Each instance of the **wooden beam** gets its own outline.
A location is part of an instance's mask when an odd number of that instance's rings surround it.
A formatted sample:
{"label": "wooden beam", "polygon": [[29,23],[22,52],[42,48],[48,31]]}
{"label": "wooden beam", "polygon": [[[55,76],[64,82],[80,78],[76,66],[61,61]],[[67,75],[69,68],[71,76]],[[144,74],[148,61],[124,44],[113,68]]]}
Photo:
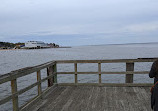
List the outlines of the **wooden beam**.
{"label": "wooden beam", "polygon": [[[14,96],[12,98],[13,107],[13,111],[18,111],[19,110],[18,99],[18,95]],[[17,80],[15,79],[11,81],[11,88],[12,94],[17,93]]]}
{"label": "wooden beam", "polygon": [[41,81],[41,71],[39,71],[41,70],[37,71],[37,82],[41,82],[38,84],[38,95],[41,95],[42,94]]}
{"label": "wooden beam", "polygon": [[57,69],[57,65],[55,63],[53,66],[53,73],[55,73],[53,77],[53,83],[57,83],[57,73],[56,75]]}
{"label": "wooden beam", "polygon": [[113,87],[150,87],[154,84],[152,83],[100,83],[102,84],[94,83],[76,83],[78,84],[70,83],[59,83],[58,86],[98,86],[96,87],[100,86]]}
{"label": "wooden beam", "polygon": [[99,63],[97,62],[106,63],[120,63],[125,62],[123,63],[130,62],[153,62],[158,59],[154,58],[153,59],[151,58],[149,59],[115,59],[109,60],[111,59],[107,60],[59,60],[55,61],[59,64],[68,63]]}
{"label": "wooden beam", "polygon": [[99,85],[101,82],[101,63],[98,63],[98,68],[99,80]]}
{"label": "wooden beam", "polygon": [[[53,67],[51,66],[47,68],[47,76],[53,75]],[[48,81],[48,87],[52,86],[53,84],[53,78],[49,78]]]}
{"label": "wooden beam", "polygon": [[43,82],[49,79],[50,78],[51,78],[57,73],[52,74],[54,75],[50,75],[42,79],[41,82]]}
{"label": "wooden beam", "polygon": [[[133,62],[129,63],[127,61],[126,66],[126,71],[134,71],[134,63]],[[127,75],[126,73],[126,77],[125,82],[128,83],[133,83],[133,74],[129,74]]]}
{"label": "wooden beam", "polygon": [[[149,74],[149,71],[134,71],[136,72],[132,71],[127,71],[125,72],[101,72],[101,74],[128,74],[126,75],[131,74]],[[98,72],[77,72],[77,74],[98,74]],[[73,74],[76,72],[57,72],[57,74]]]}
{"label": "wooden beam", "polygon": [[74,63],[75,76],[75,83],[78,83],[77,76],[77,63]]}
{"label": "wooden beam", "polygon": [[13,80],[23,76],[25,76],[38,71],[42,69],[46,68],[55,64],[57,63],[54,61],[50,61],[52,62],[49,62],[39,65],[31,67],[28,67],[17,70],[11,72],[0,76],[0,84]]}

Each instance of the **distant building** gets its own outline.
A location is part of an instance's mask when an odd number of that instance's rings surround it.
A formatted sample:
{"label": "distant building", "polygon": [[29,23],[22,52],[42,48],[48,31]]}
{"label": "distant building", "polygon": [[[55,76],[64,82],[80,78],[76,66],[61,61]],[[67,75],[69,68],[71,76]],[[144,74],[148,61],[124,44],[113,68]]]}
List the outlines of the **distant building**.
{"label": "distant building", "polygon": [[25,47],[28,48],[45,48],[49,46],[45,43],[41,41],[29,41],[25,43]]}
{"label": "distant building", "polygon": [[47,45],[51,48],[58,48],[60,46],[54,43],[50,43]]}

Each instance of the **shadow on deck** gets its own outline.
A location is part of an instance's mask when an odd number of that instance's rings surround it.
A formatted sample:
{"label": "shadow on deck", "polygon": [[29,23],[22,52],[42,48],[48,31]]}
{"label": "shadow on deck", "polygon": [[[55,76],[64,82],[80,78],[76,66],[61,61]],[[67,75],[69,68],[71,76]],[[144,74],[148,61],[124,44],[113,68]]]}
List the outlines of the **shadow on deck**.
{"label": "shadow on deck", "polygon": [[150,88],[148,87],[109,87],[83,86],[55,86],[57,87],[51,89],[49,93],[41,100],[28,109],[26,110],[33,111],[151,111],[150,104]]}

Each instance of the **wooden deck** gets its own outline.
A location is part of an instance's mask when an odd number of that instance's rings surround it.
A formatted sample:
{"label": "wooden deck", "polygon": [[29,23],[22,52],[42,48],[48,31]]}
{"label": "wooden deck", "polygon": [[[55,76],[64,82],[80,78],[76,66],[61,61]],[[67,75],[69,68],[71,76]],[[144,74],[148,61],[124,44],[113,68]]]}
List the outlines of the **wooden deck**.
{"label": "wooden deck", "polygon": [[41,100],[28,109],[26,110],[33,111],[151,111],[150,104],[150,88],[148,87],[105,87],[89,86],[56,86],[55,88],[51,89],[51,91]]}

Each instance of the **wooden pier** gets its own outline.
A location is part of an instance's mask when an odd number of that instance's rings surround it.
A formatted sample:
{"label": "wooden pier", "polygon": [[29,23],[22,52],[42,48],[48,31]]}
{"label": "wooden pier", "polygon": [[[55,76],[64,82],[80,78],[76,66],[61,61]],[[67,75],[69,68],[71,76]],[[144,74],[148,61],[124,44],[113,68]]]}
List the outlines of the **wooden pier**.
{"label": "wooden pier", "polygon": [[[9,81],[11,82],[11,86],[12,94],[4,99],[0,100],[0,105],[4,104],[11,100],[13,105],[13,111],[20,111],[18,110],[27,111],[151,111],[150,104],[150,91],[151,83],[133,83],[133,76],[136,74],[148,74],[150,71],[134,71],[134,64],[137,62],[152,62],[156,60],[151,58],[149,59],[126,59],[104,60],[71,60],[53,61],[36,66],[32,67],[29,67],[10,72],[10,73],[0,76],[0,85]],[[37,76],[37,81],[34,83],[20,90],[17,89],[17,78],[19,78],[30,74],[36,72],[37,72],[35,76]],[[126,63],[126,71],[122,72],[103,72],[100,65],[104,63]],[[34,87],[38,87],[38,95],[26,104],[19,106],[18,97],[25,92],[33,88]],[[122,74],[126,75],[125,83],[102,83],[102,74]],[[98,83],[78,83],[78,74],[98,74]],[[77,65],[86,63],[90,64],[95,62],[98,67],[98,72],[80,72],[77,67]],[[74,83],[58,83],[57,78],[58,74],[73,74],[74,76]],[[74,64],[74,71],[70,72],[61,72],[57,71],[57,64],[66,64]],[[41,85],[43,81],[48,81],[48,88],[44,91],[42,91]],[[47,68],[47,77],[41,79],[41,70]]]}

